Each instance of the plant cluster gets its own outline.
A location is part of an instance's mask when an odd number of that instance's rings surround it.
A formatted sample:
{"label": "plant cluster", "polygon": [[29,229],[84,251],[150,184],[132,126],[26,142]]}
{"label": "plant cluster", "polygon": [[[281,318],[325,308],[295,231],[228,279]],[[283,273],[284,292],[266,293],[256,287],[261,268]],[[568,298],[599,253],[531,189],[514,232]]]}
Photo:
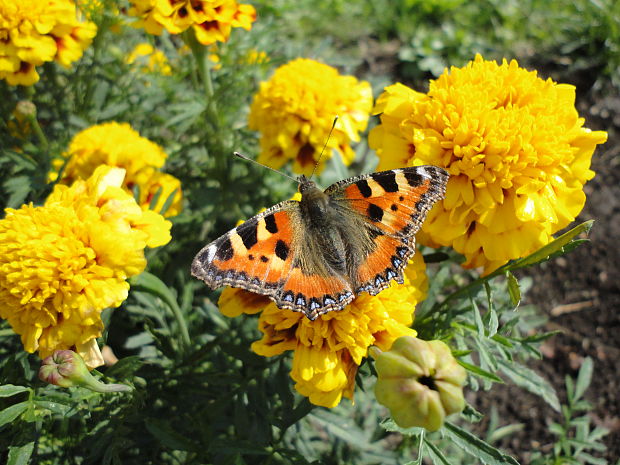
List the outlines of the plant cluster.
{"label": "plant cluster", "polygon": [[[515,60],[498,62],[483,58],[484,47],[467,49],[468,62],[440,71],[424,93],[394,82],[375,93],[368,81],[316,59],[302,58],[275,37],[296,10],[292,4],[251,6],[231,0],[113,0],[28,2],[0,1],[0,207],[0,430],[0,459],[10,464],[287,463],[457,463],[514,464],[518,461],[493,445],[494,430],[483,440],[470,431],[487,412],[477,412],[467,400],[470,392],[490,389],[494,383],[510,382],[538,395],[563,415],[563,423],[549,426],[560,437],[552,455],[537,454],[535,463],[602,463],[590,451],[600,451],[604,429],[591,429],[586,417],[573,418],[588,407],[582,398],[591,377],[591,362],[585,362],[575,385],[569,379],[569,404],[562,407],[552,386],[527,366],[529,357],[541,358],[540,344],[554,334],[541,332],[534,311],[520,303],[529,283],[516,277],[522,270],[567,253],[584,242],[593,222],[570,226],[585,204],[584,184],[596,174],[588,168],[596,147],[606,141],[606,132],[589,130],[575,108],[575,88],[524,70]],[[418,236],[416,252],[404,270],[403,280],[374,296],[362,292],[345,309],[310,320],[300,313],[279,308],[267,297],[239,289],[211,290],[189,275],[193,256],[208,242],[277,201],[299,195],[284,177],[232,158],[235,149],[289,174],[312,174],[321,187],[366,172],[432,164],[449,172],[445,196],[430,212]],[[418,14],[445,17],[463,2],[425,3]],[[393,26],[406,35],[403,23],[372,15],[375,32],[387,40]],[[398,2],[398,15],[420,10],[421,2]],[[332,15],[350,2],[334,2]],[[352,6],[353,17],[371,7]],[[426,67],[424,59],[409,57],[417,66]]]}

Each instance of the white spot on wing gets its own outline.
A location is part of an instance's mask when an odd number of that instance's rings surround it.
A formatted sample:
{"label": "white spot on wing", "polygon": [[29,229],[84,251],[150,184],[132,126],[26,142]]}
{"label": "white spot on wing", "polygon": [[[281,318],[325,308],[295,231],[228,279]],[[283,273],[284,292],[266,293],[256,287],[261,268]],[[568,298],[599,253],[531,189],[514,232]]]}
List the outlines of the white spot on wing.
{"label": "white spot on wing", "polygon": [[212,262],[216,252],[217,248],[215,244],[212,245],[207,248],[207,260],[209,263]]}

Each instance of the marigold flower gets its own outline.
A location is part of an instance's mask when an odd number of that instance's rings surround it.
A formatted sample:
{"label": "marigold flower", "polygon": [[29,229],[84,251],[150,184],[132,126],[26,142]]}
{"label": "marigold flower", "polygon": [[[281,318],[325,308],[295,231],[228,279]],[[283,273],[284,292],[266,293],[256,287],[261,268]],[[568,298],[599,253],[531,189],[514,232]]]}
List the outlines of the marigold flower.
{"label": "marigold flower", "polygon": [[[328,143],[321,162],[330,158],[333,150],[339,153],[346,165],[350,164],[355,155],[349,143],[359,141],[359,133],[366,128],[373,101],[371,87],[367,81],[358,81],[354,76],[343,76],[333,67],[308,59],[298,58],[278,68],[270,80],[261,83],[259,91],[254,97],[249,116],[249,127],[261,133],[260,141],[261,151],[257,161],[277,169],[292,159],[294,172],[308,175],[314,167],[323,148]],[[336,116],[340,117],[329,140],[328,135]],[[321,171],[324,162],[316,170]]]}
{"label": "marigold flower", "polygon": [[0,79],[4,79],[11,85],[32,85],[40,79],[35,67],[53,60],[66,67],[81,57],[84,49],[88,47],[97,31],[95,23],[79,21],[75,3],[70,0],[51,0],[47,1],[31,0],[0,0]]}
{"label": "marigold flower", "polygon": [[574,106],[575,90],[573,86],[540,79],[536,73],[520,68],[516,61],[498,63],[477,57],[464,68],[453,68],[431,83],[428,94],[416,92],[400,84],[388,87],[378,100],[374,111],[381,114],[381,124],[370,132],[369,145],[376,150],[380,158],[379,170],[403,166],[431,164],[446,168],[450,175],[445,199],[437,203],[428,215],[419,238],[425,244],[451,246],[466,257],[465,267],[483,266],[487,274],[510,260],[525,256],[553,240],[552,235],[572,222],[585,204],[584,184],[595,175],[589,168],[595,146],[606,141],[606,132],[586,129]]}
{"label": "marigold flower", "polygon": [[376,360],[377,379],[375,394],[378,402],[389,408],[395,422],[402,427],[422,427],[432,431],[438,430],[442,425],[446,416],[463,410],[465,404],[462,391],[462,387],[466,378],[466,371],[459,365],[446,344],[440,341],[425,341],[408,336],[403,336],[395,341],[391,349],[387,353],[375,348],[370,352]]}
{"label": "marigold flower", "polygon": [[424,262],[420,254],[416,254],[405,270],[404,285],[393,285],[376,296],[361,294],[342,311],[335,311],[322,315],[314,321],[307,320],[303,314],[279,308],[267,298],[238,289],[226,288],[219,299],[219,307],[222,313],[228,316],[236,316],[242,313],[254,314],[262,311],[259,320],[259,328],[263,335],[262,339],[251,344],[253,351],[266,357],[278,355],[288,350],[294,350],[291,376],[296,383],[294,388],[316,405],[335,408],[343,396],[353,400],[355,374],[370,346],[374,345],[387,350],[398,337],[405,335],[415,336],[416,332],[410,328],[416,304],[425,298],[428,285]]}
{"label": "marigold flower", "polygon": [[19,209],[5,209],[6,217],[0,221],[0,317],[7,319],[14,331],[21,336],[25,351],[38,353],[43,359],[55,350],[75,347],[91,368],[98,365],[101,358],[95,339],[100,336],[103,328],[100,313],[105,308],[119,306],[127,297],[129,286],[126,279],[143,271],[146,265],[143,248],[164,245],[170,240],[170,223],[157,213],[142,210],[131,196],[121,188],[125,170],[101,165],[88,180],[76,180],[71,186],[57,185],[43,206],[24,205]]}
{"label": "marigold flower", "polygon": [[[127,123],[110,122],[89,127],[75,135],[62,158],[70,160],[65,164],[65,160],[56,160],[55,165],[58,170],[64,165],[60,182],[68,185],[78,179],[86,179],[101,165],[116,166],[124,169],[126,173],[124,188],[133,195],[135,188],[139,190],[140,205],[145,209],[149,209],[154,195],[161,189],[158,202],[153,211],[159,211],[170,194],[175,193],[169,208],[165,213],[167,217],[177,215],[182,210],[182,195],[180,181],[171,175],[159,172],[158,169],[164,165],[167,155],[161,146],[143,137]],[[50,177],[54,178],[59,174],[55,171]]]}
{"label": "marigold flower", "polygon": [[151,44],[145,43],[140,43],[129,53],[125,59],[126,64],[132,64],[136,63],[141,65],[139,68],[142,73],[156,73],[167,76],[172,75],[172,70],[165,54],[160,50],[154,48]]}
{"label": "marigold flower", "polygon": [[129,14],[138,18],[134,26],[143,27],[149,34],[160,35],[164,28],[171,34],[179,34],[192,27],[195,33],[196,38],[202,45],[209,45],[218,41],[223,42],[227,41],[233,27],[239,27],[249,30],[256,18],[256,12],[253,6],[246,4],[240,4],[233,0],[171,0],[167,1],[149,0],[130,0],[131,6]]}

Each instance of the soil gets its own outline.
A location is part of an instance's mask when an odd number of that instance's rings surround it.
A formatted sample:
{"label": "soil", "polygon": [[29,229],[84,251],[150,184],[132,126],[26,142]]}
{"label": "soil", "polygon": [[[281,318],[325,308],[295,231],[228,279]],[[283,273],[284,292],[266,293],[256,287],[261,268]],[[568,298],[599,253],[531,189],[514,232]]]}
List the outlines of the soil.
{"label": "soil", "polygon": [[[543,345],[544,359],[528,364],[554,385],[561,402],[566,402],[565,375],[575,378],[585,357],[591,357],[594,363],[593,380],[585,396],[594,408],[589,413],[593,425],[606,427],[610,432],[602,441],[608,448],[602,452],[591,451],[593,456],[607,459],[613,465],[620,457],[620,403],[618,399],[620,362],[620,246],[620,99],[609,91],[578,96],[577,105],[580,115],[586,119],[586,127],[595,130],[606,130],[609,136],[608,142],[595,151],[591,166],[597,176],[584,187],[587,197],[586,206],[574,224],[591,219],[596,221],[590,235],[590,241],[569,254],[522,273],[533,277],[535,284],[526,297],[528,303],[536,305],[549,319],[544,329],[561,331]],[[501,425],[523,423],[523,429],[503,439],[497,444],[524,464],[530,463],[531,453],[537,450],[550,451],[555,440],[548,430],[549,422],[562,422],[562,417],[541,399],[513,385],[496,385],[490,392],[482,393],[474,401],[474,406],[483,412],[490,412],[493,405],[498,411]]]}

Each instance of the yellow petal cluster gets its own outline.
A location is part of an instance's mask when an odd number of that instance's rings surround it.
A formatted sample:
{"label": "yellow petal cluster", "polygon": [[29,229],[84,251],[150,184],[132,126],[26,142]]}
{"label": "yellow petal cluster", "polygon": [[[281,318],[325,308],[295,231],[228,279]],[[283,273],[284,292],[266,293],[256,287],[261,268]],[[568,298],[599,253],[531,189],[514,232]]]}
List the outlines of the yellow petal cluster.
{"label": "yellow petal cluster", "polygon": [[242,313],[254,314],[262,311],[259,320],[259,329],[263,334],[262,339],[251,344],[253,351],[260,355],[268,357],[278,355],[289,350],[294,351],[291,374],[297,391],[308,398],[313,404],[328,407],[336,407],[343,397],[353,399],[355,375],[370,346],[374,345],[388,351],[395,339],[405,335],[415,336],[416,332],[411,327],[416,304],[425,298],[428,286],[425,264],[420,254],[416,254],[405,270],[405,282],[401,285],[394,284],[376,296],[371,296],[365,293],[360,295],[342,311],[335,311],[322,315],[314,321],[309,321],[303,314],[279,308],[267,298],[241,290],[228,288],[223,291],[219,301],[220,312],[228,316],[236,316]]}
{"label": "yellow petal cluster", "polygon": [[[86,179],[101,165],[120,167],[127,171],[123,187],[133,195],[139,189],[139,202],[143,209],[152,209],[159,212],[170,195],[175,193],[169,207],[163,214],[167,217],[176,215],[182,210],[182,195],[180,181],[173,176],[159,171],[165,162],[167,155],[161,146],[143,137],[127,123],[108,122],[90,127],[76,134],[72,140],[67,151],[63,155],[64,160],[56,160],[56,166],[58,170],[64,165],[60,182],[70,184],[78,179]],[[154,197],[159,191],[159,196],[155,206],[151,206]],[[52,174],[53,178],[57,176],[57,172]]]}
{"label": "yellow petal cluster", "polygon": [[[339,153],[346,165],[350,164],[355,155],[350,145],[351,141],[359,142],[359,132],[365,131],[373,102],[371,87],[367,81],[359,81],[353,76],[343,76],[333,67],[308,59],[298,58],[278,68],[270,80],[261,83],[259,91],[254,97],[249,116],[249,128],[260,131],[260,142],[261,152],[257,161],[277,169],[292,159],[294,172],[307,175],[311,173],[323,148],[327,142],[322,162],[331,157],[333,149]],[[339,118],[331,137],[328,136],[335,117]],[[322,170],[323,162],[316,171]]]}
{"label": "yellow petal cluster", "polygon": [[149,34],[160,35],[164,29],[173,34],[179,34],[190,28],[193,28],[197,41],[204,45],[228,41],[232,27],[239,27],[250,30],[256,18],[256,12],[253,6],[246,4],[240,4],[233,0],[130,0],[131,6],[128,13],[138,18],[134,26],[144,28]]}
{"label": "yellow petal cluster", "polygon": [[54,61],[66,67],[81,57],[84,51],[90,44],[97,31],[96,25],[92,22],[79,20],[75,2],[71,0],[0,0],[0,79],[4,79],[11,85],[32,85],[40,79],[35,67],[47,62]]}
{"label": "yellow petal cluster", "polygon": [[606,141],[606,132],[587,130],[575,107],[575,90],[573,86],[540,79],[536,73],[520,68],[516,61],[497,63],[478,56],[464,68],[452,68],[430,84],[428,94],[416,92],[401,84],[388,87],[378,100],[374,111],[381,116],[381,124],[370,132],[369,145],[376,150],[380,158],[379,170],[404,166],[431,164],[446,168],[450,175],[445,199],[437,203],[426,219],[420,237],[422,243],[451,246],[466,257],[465,267],[483,267],[486,274],[511,260],[525,256],[551,241],[552,235],[572,222],[585,204],[583,185],[595,175],[590,169],[591,158],[596,145]]}
{"label": "yellow petal cluster", "polygon": [[128,64],[136,64],[139,70],[144,73],[156,73],[167,76],[173,74],[168,60],[163,51],[154,48],[151,44],[145,43],[140,43],[126,56],[125,61]]}
{"label": "yellow petal cluster", "polygon": [[77,180],[71,186],[57,185],[43,206],[24,205],[19,209],[5,209],[6,217],[0,221],[0,317],[7,319],[14,331],[21,336],[25,351],[38,352],[42,359],[57,349],[68,349],[74,347],[88,361],[92,361],[93,340],[100,336],[103,326],[100,316],[102,309],[119,306],[127,297],[129,286],[126,279],[143,271],[146,265],[143,248],[163,245],[170,241],[170,223],[157,213],[142,210],[131,196],[122,189],[124,170],[101,165],[88,180]]}

